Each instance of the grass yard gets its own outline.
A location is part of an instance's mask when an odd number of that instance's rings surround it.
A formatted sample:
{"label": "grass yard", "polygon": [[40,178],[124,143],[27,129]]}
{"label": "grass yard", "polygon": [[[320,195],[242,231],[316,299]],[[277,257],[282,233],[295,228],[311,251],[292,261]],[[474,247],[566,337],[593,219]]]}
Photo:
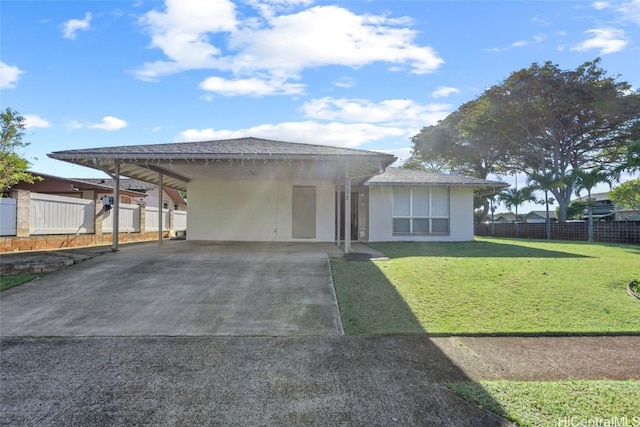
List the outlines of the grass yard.
{"label": "grass yard", "polygon": [[30,281],[43,275],[41,274],[34,273],[32,274],[28,274],[6,275],[0,276],[0,292],[22,284],[26,282]]}
{"label": "grass yard", "polygon": [[640,425],[640,415],[638,398],[640,394],[640,381],[598,381],[583,380],[575,381],[533,382],[513,381],[459,382],[445,385],[461,396],[523,427],[534,426],[582,425],[626,425],[631,426]]}
{"label": "grass yard", "polygon": [[442,334],[520,334],[640,333],[640,301],[629,296],[626,291],[627,284],[640,276],[640,247],[631,245],[591,244],[579,242],[554,242],[527,240],[478,238],[475,242],[453,243],[387,243],[369,245],[389,256],[389,261],[333,262],[332,269],[344,327],[347,334],[394,334],[419,333]]}

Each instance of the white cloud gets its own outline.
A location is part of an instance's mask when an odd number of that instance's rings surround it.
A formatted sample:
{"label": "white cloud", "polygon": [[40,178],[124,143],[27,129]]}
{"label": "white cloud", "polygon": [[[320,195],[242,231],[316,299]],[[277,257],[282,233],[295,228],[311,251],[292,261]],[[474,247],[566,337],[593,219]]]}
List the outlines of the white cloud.
{"label": "white cloud", "polygon": [[610,7],[610,3],[605,1],[597,1],[593,3],[592,2],[592,7],[597,10],[602,10]]}
{"label": "white cloud", "polygon": [[76,121],[71,121],[67,123],[67,127],[71,129],[82,129],[80,128],[96,129],[108,131],[112,131],[122,129],[126,127],[127,123],[126,121],[113,116],[105,116],[100,123],[89,124]]}
{"label": "white cloud", "polygon": [[16,66],[12,66],[4,63],[5,62],[0,62],[0,89],[14,88],[17,81],[24,72]]}
{"label": "white cloud", "polygon": [[206,79],[200,83],[200,88],[206,91],[217,93],[226,96],[240,96],[244,95],[248,96],[259,97],[269,95],[291,95],[304,93],[305,86],[301,84],[287,83],[283,80],[271,79],[267,80],[254,77],[246,79],[231,79],[231,80],[213,76]]}
{"label": "white cloud", "polygon": [[90,27],[90,23],[92,16],[88,11],[85,15],[84,19],[71,19],[67,21],[63,25],[63,37],[69,39],[75,39],[78,31],[87,31]]}
{"label": "white cloud", "polygon": [[217,57],[221,52],[219,48],[210,43],[208,34],[222,32],[228,32],[234,30],[237,24],[235,16],[235,5],[229,0],[194,0],[190,1],[178,0],[166,0],[166,9],[163,13],[154,9],[142,16],[140,22],[152,36],[151,47],[160,48],[169,60],[146,63],[135,73],[137,77],[143,80],[153,80],[161,76],[191,69],[216,68],[217,64]]}
{"label": "white cloud", "polygon": [[51,126],[49,121],[40,117],[36,115],[25,114],[23,117],[25,118],[25,126],[27,129],[32,128],[47,128]]}
{"label": "white cloud", "polygon": [[640,0],[632,0],[621,3],[617,10],[620,13],[620,17],[624,22],[628,22],[633,24],[640,25]]}
{"label": "white cloud", "polygon": [[385,100],[377,103],[364,99],[339,99],[327,97],[312,100],[304,104],[302,108],[307,118],[322,120],[338,120],[353,123],[379,123],[392,126],[405,127],[410,134],[424,126],[436,123],[448,115],[452,107],[448,104],[421,104],[409,99],[397,99]]}
{"label": "white cloud", "polygon": [[530,40],[520,40],[513,43],[507,47],[496,47],[488,49],[489,52],[501,52],[510,50],[512,48],[518,48],[540,43],[548,37],[544,34],[539,34],[535,36]]}
{"label": "white cloud", "polygon": [[440,86],[433,92],[432,93],[432,97],[434,98],[447,97],[451,95],[460,93],[460,90],[454,87]]}
{"label": "white cloud", "polygon": [[198,130],[190,129],[184,131],[174,138],[175,141],[196,141],[246,137],[250,136],[269,139],[343,147],[356,147],[366,143],[392,137],[398,137],[404,139],[410,137],[406,129],[397,127],[381,126],[365,123],[359,123],[349,124],[333,122],[329,123],[320,123],[313,121],[304,121],[302,122],[286,122],[275,124],[265,124],[239,130],[217,130],[210,128]]}
{"label": "white cloud", "polygon": [[445,62],[429,47],[415,44],[417,32],[405,27],[398,28],[398,22],[385,16],[359,15],[338,6],[318,6],[290,15],[280,15],[269,21],[269,26],[264,28],[245,28],[231,35],[230,47],[241,52],[230,60],[230,67],[238,71],[246,69],[265,69],[288,73],[296,73],[305,68],[329,65],[340,65],[352,67],[359,67],[375,62],[408,65],[413,73],[422,74],[434,71]]}
{"label": "white cloud", "polygon": [[541,25],[545,25],[543,26],[549,25],[549,22],[539,16],[534,16],[531,20],[531,22]]}
{"label": "white cloud", "polygon": [[598,28],[587,30],[585,33],[593,36],[592,37],[579,44],[572,47],[571,50],[576,51],[584,51],[592,49],[599,49],[599,54],[601,55],[618,52],[624,48],[629,43],[625,38],[625,32],[622,30],[610,28]]}
{"label": "white cloud", "polygon": [[343,88],[350,88],[354,86],[355,86],[355,79],[354,79],[350,77],[342,77],[333,82],[334,86],[340,87]]}
{"label": "white cloud", "polygon": [[[298,79],[301,71],[307,68],[335,65],[357,68],[376,62],[386,62],[399,69],[408,68],[412,73],[421,74],[432,72],[444,63],[431,47],[419,45],[416,41],[418,33],[410,27],[410,18],[391,18],[386,15],[358,15],[344,8],[332,5],[307,8],[295,13],[287,13],[292,7],[305,7],[310,2],[303,0],[283,0],[269,3],[256,0],[249,3],[258,10],[259,16],[241,19],[236,16],[235,7],[230,1],[208,1],[186,2],[178,0],[167,0],[165,11],[150,11],[140,20],[152,37],[151,47],[160,48],[168,59],[146,63],[135,72],[136,77],[145,80],[153,80],[165,75],[192,69],[213,69],[232,72],[239,82],[259,76],[261,80],[277,80],[283,83],[290,79]],[[219,35],[218,40],[215,44],[211,38]]]}

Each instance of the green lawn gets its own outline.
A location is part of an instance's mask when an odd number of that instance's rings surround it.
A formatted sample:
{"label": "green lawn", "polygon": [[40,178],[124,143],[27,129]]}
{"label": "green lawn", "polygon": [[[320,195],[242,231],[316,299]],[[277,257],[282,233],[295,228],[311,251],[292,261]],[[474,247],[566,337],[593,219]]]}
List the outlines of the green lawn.
{"label": "green lawn", "polygon": [[22,284],[26,282],[30,281],[43,275],[41,274],[19,274],[15,275],[6,275],[0,276],[0,292]]}
{"label": "green lawn", "polygon": [[627,283],[640,276],[640,247],[628,245],[592,244],[577,242],[553,242],[525,240],[477,238],[475,242],[455,243],[387,243],[369,245],[390,257],[389,261],[333,262],[332,269],[344,327],[347,334],[393,334],[416,333],[449,334],[485,334],[640,333],[640,301],[629,296],[626,291]]}
{"label": "green lawn", "polygon": [[[534,382],[512,381],[461,382],[445,384],[461,396],[521,426],[596,425],[640,425],[640,381],[592,381],[583,380],[579,381]],[[616,419],[619,423],[615,424]]]}

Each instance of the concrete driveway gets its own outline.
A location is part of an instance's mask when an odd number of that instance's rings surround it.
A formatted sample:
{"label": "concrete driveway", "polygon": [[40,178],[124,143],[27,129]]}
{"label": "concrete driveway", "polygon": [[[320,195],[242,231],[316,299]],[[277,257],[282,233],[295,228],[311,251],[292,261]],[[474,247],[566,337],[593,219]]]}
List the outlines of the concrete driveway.
{"label": "concrete driveway", "polygon": [[342,328],[330,270],[328,253],[338,254],[340,249],[330,244],[294,244],[220,243],[189,241],[167,241],[162,246],[153,243],[124,246],[116,253],[108,253],[1,293],[1,335],[6,336],[196,336],[217,335],[258,336],[314,335],[342,335]]}

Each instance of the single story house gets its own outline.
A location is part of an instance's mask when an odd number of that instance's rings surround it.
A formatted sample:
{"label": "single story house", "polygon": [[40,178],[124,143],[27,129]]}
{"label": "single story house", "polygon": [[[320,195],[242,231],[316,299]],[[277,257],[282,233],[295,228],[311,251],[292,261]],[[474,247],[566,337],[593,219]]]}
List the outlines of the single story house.
{"label": "single story house", "polygon": [[225,140],[110,147],[60,151],[48,154],[52,158],[106,171],[117,183],[122,175],[187,192],[189,199],[189,239],[220,241],[344,242],[345,253],[351,251],[351,241],[468,241],[473,239],[473,196],[476,191],[495,192],[509,185],[501,182],[399,169],[389,167],[396,159],[393,155],[372,151],[250,138]]}
{"label": "single story house", "polygon": [[[534,210],[536,211],[531,211],[523,217],[523,221],[527,223],[546,223],[547,214],[546,210]],[[556,214],[555,210],[549,210],[549,219],[553,222],[557,220]]]}
{"label": "single story house", "polygon": [[515,223],[516,221],[516,216],[514,213],[508,212],[507,213],[503,213],[495,214],[494,218],[494,222],[497,223]]}

